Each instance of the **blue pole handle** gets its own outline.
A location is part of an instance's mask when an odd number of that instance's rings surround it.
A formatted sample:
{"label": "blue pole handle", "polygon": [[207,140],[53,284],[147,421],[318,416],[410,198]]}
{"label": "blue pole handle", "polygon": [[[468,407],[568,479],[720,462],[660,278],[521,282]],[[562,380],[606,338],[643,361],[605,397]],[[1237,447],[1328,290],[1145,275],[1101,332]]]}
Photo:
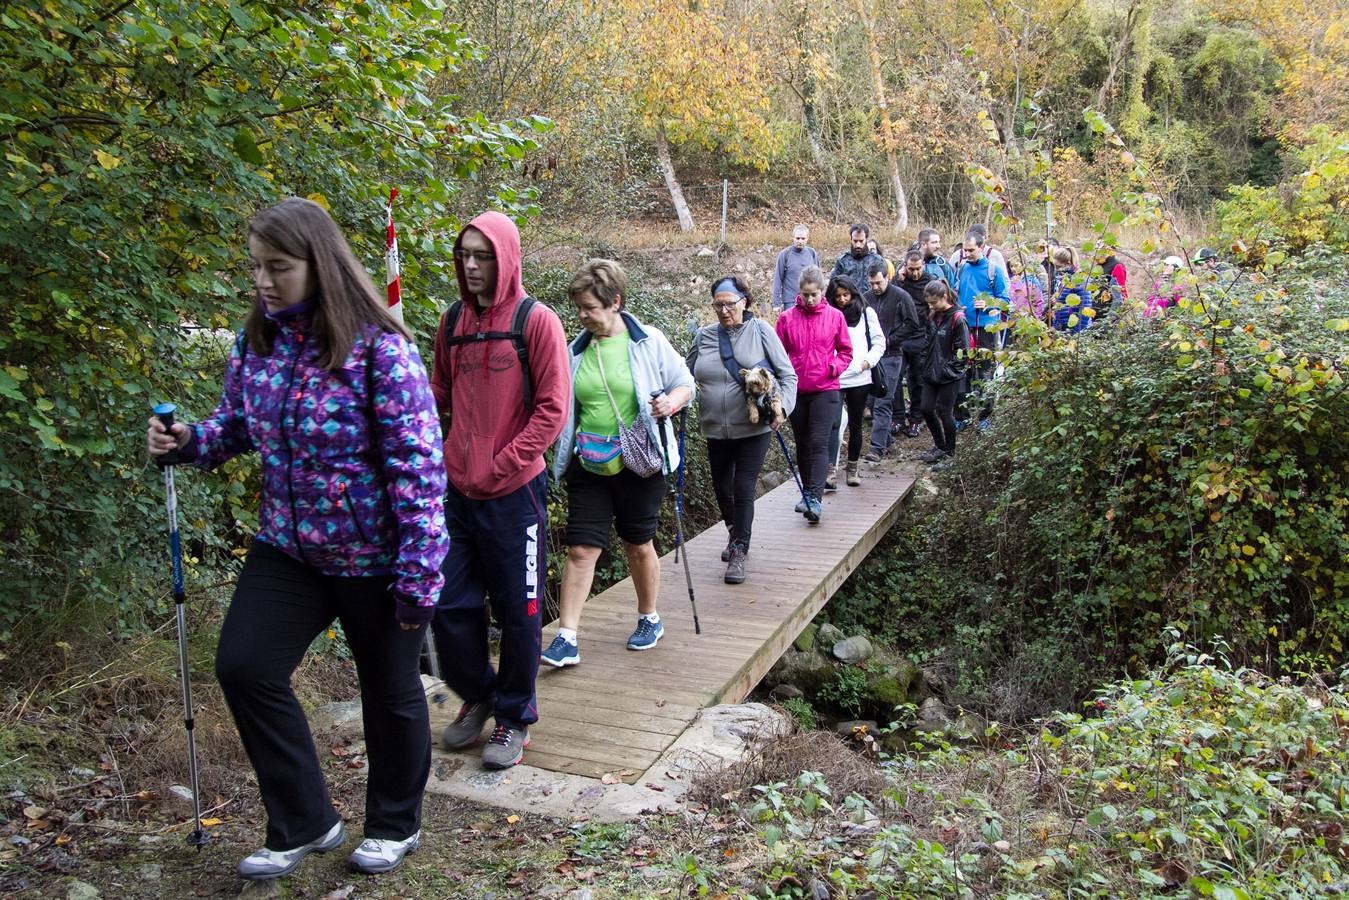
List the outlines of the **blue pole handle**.
{"label": "blue pole handle", "polygon": [[[172,435],[176,405],[169,402],[161,402],[153,408],[153,413],[160,421],[166,431]],[[178,464],[178,454],[176,448],[156,458],[156,464],[161,468]]]}

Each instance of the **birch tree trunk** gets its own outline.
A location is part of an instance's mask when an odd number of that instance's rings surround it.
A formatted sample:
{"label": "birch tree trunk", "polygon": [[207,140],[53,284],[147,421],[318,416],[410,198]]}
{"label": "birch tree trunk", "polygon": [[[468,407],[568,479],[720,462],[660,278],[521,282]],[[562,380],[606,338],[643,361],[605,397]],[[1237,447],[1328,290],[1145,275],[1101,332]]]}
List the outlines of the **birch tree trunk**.
{"label": "birch tree trunk", "polygon": [[896,149],[894,145],[891,119],[888,107],[875,28],[874,16],[868,13],[864,0],[855,0],[855,6],[865,25],[875,101],[879,112],[883,144],[886,155],[888,172],[897,208],[896,231],[902,231],[908,228],[909,218],[906,193],[900,175]]}
{"label": "birch tree trunk", "polygon": [[663,126],[658,126],[655,139],[656,145],[657,162],[674,206],[681,230],[686,233],[694,230],[695,224],[684,197],[673,166],[669,144]]}

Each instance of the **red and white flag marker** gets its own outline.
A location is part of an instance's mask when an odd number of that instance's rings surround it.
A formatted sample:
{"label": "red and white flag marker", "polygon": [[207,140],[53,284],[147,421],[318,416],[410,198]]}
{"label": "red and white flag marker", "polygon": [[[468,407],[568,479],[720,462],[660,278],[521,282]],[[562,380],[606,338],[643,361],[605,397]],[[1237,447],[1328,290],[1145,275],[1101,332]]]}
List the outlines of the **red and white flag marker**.
{"label": "red and white flag marker", "polygon": [[403,309],[401,305],[401,289],[399,253],[393,215],[393,202],[398,193],[396,187],[390,191],[389,202],[386,208],[386,293],[389,310],[399,322],[403,323]]}

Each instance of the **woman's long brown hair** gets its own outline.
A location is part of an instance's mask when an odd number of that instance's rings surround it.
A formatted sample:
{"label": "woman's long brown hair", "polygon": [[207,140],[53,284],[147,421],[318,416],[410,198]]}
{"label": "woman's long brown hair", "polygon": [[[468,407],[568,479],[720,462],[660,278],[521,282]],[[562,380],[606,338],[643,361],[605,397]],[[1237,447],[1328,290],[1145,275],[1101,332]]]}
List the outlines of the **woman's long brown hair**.
{"label": "woman's long brown hair", "polygon": [[[339,228],[324,208],[313,201],[291,197],[256,214],[250,223],[249,233],[287,255],[307,260],[315,275],[318,287],[316,308],[313,314],[313,337],[320,351],[319,364],[330,371],[341,368],[366,325],[375,324],[381,331],[396,333],[411,341],[411,334],[391,314],[368,274],[351,251]],[[245,335],[250,349],[259,355],[270,356],[278,326],[266,318],[259,304],[255,304],[245,321]]]}

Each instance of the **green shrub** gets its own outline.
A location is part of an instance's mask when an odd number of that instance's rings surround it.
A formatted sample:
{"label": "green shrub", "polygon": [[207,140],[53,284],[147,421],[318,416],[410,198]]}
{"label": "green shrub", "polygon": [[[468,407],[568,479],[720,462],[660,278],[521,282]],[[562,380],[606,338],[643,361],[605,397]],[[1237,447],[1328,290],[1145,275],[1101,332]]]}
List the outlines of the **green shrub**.
{"label": "green shrub", "polygon": [[[56,615],[96,629],[130,630],[165,600],[162,490],[143,449],[145,421],[154,400],[173,399],[186,419],[206,415],[217,402],[225,343],[252,301],[244,244],[246,219],[256,210],[294,193],[328,204],[359,255],[380,272],[384,248],[382,206],[391,184],[412,185],[398,204],[404,230],[406,314],[413,328],[427,332],[454,281],[448,243],[457,227],[460,184],[477,179],[488,185],[534,146],[531,135],[549,124],[533,117],[501,125],[461,109],[455,97],[433,99],[435,81],[477,51],[429,5],[339,1],[321,6],[209,2],[98,5],[55,0],[41,7],[9,7],[0,36],[0,144],[0,283],[9,313],[0,343],[0,597],[0,642],[15,628],[40,633]],[[253,523],[255,462],[244,462],[210,478],[181,478],[181,517],[189,567],[220,567]],[[489,187],[497,206],[522,216],[532,210],[531,192]],[[71,616],[71,605],[87,601],[90,608]]]}
{"label": "green shrub", "polygon": [[[1342,684],[1289,684],[1178,644],[1169,647],[1166,664],[1142,677],[1109,684],[1088,707],[1088,714],[1062,713],[1043,721],[1033,734],[995,749],[947,747],[886,762],[885,804],[853,795],[807,818],[798,812],[820,786],[780,783],[755,787],[760,800],[741,813],[772,855],[756,867],[763,878],[790,867],[801,883],[827,878],[844,896],[1001,897],[1079,896],[1312,897],[1336,892],[1349,876],[1345,794],[1349,789],[1349,703]],[[856,833],[846,822],[872,821],[861,846],[839,837]]]}
{"label": "green shrub", "polygon": [[1193,640],[1226,634],[1236,659],[1260,663],[1276,673],[1324,670],[1343,657],[1349,625],[1349,537],[1349,458],[1342,422],[1349,421],[1343,330],[1349,327],[1349,286],[1342,281],[1343,257],[1297,263],[1274,284],[1242,286],[1229,298],[1201,281],[1198,295],[1154,321],[1127,314],[1072,341],[1023,322],[1006,357],[994,428],[985,434],[962,433],[955,465],[939,478],[943,491],[935,509],[904,520],[840,591],[826,613],[845,627],[863,626],[945,677],[948,698],[1003,721],[1016,721],[1073,702],[1101,672],[1137,671],[1160,660],[1162,627],[1177,622]]}
{"label": "green shrub", "polygon": [[792,697],[782,702],[782,706],[792,717],[799,728],[804,731],[812,731],[818,728],[818,720],[814,709],[806,698]]}
{"label": "green shrub", "polygon": [[1318,126],[1310,130],[1305,144],[1293,152],[1295,172],[1283,183],[1272,187],[1238,186],[1229,189],[1229,199],[1218,204],[1219,228],[1224,238],[1236,248],[1245,249],[1255,261],[1262,261],[1268,248],[1286,252],[1299,253],[1316,244],[1322,244],[1339,253],[1349,252],[1349,132],[1331,130],[1328,126]]}

